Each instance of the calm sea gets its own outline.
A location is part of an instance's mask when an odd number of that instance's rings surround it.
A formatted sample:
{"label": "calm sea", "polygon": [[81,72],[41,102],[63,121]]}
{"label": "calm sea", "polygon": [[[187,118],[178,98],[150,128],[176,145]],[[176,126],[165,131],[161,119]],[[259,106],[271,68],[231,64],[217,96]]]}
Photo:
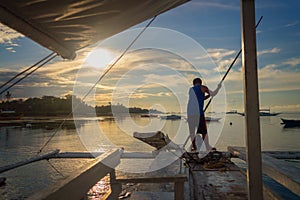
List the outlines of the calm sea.
{"label": "calm sea", "polygon": [[[183,144],[188,132],[186,120],[162,120],[158,118],[146,118],[134,117],[132,118],[122,118],[114,120],[110,118],[92,119],[81,119],[80,125],[76,129],[72,128],[59,130],[43,151],[48,152],[57,149],[64,151],[87,151],[85,142],[78,136],[77,129],[82,134],[86,134],[94,141],[99,140],[99,144],[94,148],[97,150],[104,150],[113,147],[124,147],[126,151],[151,151],[155,149],[132,137],[134,131],[143,132],[148,132],[161,130],[165,133],[177,143]],[[34,163],[0,174],[0,177],[7,177],[5,186],[0,187],[0,199],[23,199],[62,178],[86,163],[88,159],[53,159],[49,161],[41,161]],[[0,127],[0,166],[2,166],[24,160],[37,154],[37,152],[41,147],[49,138],[53,134],[55,130],[48,130],[42,127],[38,128],[11,127]],[[260,118],[261,128],[262,150],[279,150],[300,151],[300,128],[283,128],[280,118],[300,119],[300,113],[284,113],[277,116]],[[208,123],[210,142],[219,150],[226,150],[228,146],[244,146],[245,142],[244,125],[244,117],[234,114],[230,114],[222,117],[221,121]],[[102,137],[93,138],[99,129],[111,143],[103,143]],[[295,166],[299,168],[299,162],[295,161]],[[120,167],[131,167],[123,163]],[[212,117],[218,117],[217,115]]]}

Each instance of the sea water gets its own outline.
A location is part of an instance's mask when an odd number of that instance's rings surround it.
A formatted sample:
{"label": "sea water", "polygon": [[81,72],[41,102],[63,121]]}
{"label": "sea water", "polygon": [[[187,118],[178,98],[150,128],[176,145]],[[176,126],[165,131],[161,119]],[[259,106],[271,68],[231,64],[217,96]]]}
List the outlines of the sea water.
{"label": "sea water", "polygon": [[[20,161],[35,156],[42,146],[54,135],[53,137],[43,150],[43,152],[47,152],[57,149],[64,151],[86,151],[92,149],[87,147],[86,141],[83,141],[82,134],[86,134],[90,139],[100,143],[94,150],[104,150],[115,147],[121,147],[128,151],[143,151],[147,152],[155,150],[154,148],[132,137],[134,131],[143,132],[149,132],[162,131],[177,143],[183,144],[188,133],[187,123],[185,119],[177,120],[163,120],[159,118],[142,118],[137,116],[133,117],[124,117],[115,119],[107,118],[81,119],[81,122],[77,129],[58,129],[49,130],[41,128],[5,127],[0,127],[0,166],[2,166]],[[6,184],[0,188],[0,199],[23,199],[65,177],[73,171],[84,165],[89,159],[52,159],[48,161],[44,160],[20,167],[0,174],[0,177],[7,177]],[[265,117],[260,117],[261,131],[262,150],[293,151],[300,151],[300,128],[284,128],[281,124],[280,118],[300,119],[300,113],[284,113],[277,116]],[[234,114],[224,115],[219,122],[211,122],[207,124],[209,128],[209,135],[211,144],[219,150],[226,151],[228,146],[245,146],[244,117]],[[128,166],[131,165],[123,161],[118,169],[126,171],[133,168],[146,169],[152,160],[140,162],[134,162],[134,166]],[[103,138],[97,136],[99,130],[105,135],[105,139],[110,141],[108,145],[101,142]],[[292,164],[300,169],[299,160],[294,160]]]}

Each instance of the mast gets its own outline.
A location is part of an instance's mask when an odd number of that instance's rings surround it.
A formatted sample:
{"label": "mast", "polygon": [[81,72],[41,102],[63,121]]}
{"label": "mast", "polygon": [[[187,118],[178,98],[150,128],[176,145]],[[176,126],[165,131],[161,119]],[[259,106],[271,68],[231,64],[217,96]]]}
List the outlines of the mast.
{"label": "mast", "polygon": [[261,149],[260,129],[259,108],[259,98],[258,85],[257,64],[256,40],[255,17],[255,7],[254,0],[241,0],[241,10],[242,44],[242,60],[244,80],[244,97],[245,119],[246,148],[247,166],[247,174],[248,196],[248,200],[258,200],[263,199],[262,185],[262,172]]}

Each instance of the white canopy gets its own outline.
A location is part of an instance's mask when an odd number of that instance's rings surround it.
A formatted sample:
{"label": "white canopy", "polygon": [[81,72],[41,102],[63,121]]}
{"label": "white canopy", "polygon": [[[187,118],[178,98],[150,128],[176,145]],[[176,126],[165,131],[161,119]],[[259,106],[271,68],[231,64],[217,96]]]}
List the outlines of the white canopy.
{"label": "white canopy", "polygon": [[184,3],[189,0],[0,0],[0,21],[4,24],[14,29],[35,41],[45,47],[57,53],[64,58],[71,59],[75,58],[77,50],[104,39],[122,31],[130,27]]}

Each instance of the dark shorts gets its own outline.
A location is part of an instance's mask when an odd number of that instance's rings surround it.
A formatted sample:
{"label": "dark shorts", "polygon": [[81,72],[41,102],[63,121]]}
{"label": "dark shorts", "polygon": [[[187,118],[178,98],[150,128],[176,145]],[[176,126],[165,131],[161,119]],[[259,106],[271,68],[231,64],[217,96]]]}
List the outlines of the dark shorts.
{"label": "dark shorts", "polygon": [[204,115],[201,115],[200,118],[197,131],[196,133],[201,134],[207,134],[207,127],[205,117]]}

